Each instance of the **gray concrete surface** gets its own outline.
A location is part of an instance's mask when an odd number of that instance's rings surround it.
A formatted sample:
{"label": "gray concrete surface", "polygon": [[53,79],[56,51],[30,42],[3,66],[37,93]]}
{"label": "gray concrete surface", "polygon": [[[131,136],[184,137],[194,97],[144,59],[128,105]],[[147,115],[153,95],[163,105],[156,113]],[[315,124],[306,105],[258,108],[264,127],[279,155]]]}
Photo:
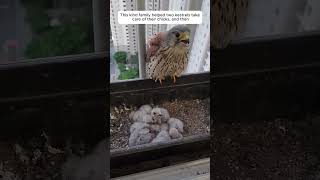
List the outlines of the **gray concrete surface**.
{"label": "gray concrete surface", "polygon": [[190,162],[168,167],[153,170],[145,172],[130,175],[111,179],[112,180],[209,180],[210,178],[210,158],[205,158],[207,159],[203,159]]}

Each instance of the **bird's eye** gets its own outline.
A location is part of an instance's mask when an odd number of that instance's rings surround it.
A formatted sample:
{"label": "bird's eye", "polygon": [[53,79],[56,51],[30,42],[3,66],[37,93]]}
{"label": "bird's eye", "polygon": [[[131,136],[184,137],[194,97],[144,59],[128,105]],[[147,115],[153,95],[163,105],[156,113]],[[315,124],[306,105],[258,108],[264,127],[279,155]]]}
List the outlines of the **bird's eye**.
{"label": "bird's eye", "polygon": [[177,32],[176,31],[175,35],[177,38],[181,35]]}

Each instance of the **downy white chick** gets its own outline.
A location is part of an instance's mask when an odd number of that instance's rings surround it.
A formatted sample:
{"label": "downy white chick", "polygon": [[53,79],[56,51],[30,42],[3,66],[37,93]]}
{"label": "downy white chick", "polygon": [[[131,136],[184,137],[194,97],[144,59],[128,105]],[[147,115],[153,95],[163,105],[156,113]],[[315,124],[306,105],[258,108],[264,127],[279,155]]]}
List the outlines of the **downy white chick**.
{"label": "downy white chick", "polygon": [[143,105],[138,109],[142,111],[143,111],[148,114],[151,114],[152,108],[150,105],[146,104],[147,105]]}
{"label": "downy white chick", "polygon": [[170,118],[168,122],[169,126],[169,133],[170,137],[174,139],[181,138],[183,137],[182,132],[183,134],[183,122],[181,120],[174,118]]}
{"label": "downy white chick", "polygon": [[149,124],[137,122],[130,127],[130,131],[131,133],[129,139],[129,144],[130,148],[132,146],[144,144],[151,142],[151,140],[156,136],[151,132]]}
{"label": "downy white chick", "polygon": [[150,131],[150,129],[142,129],[139,131],[139,135],[136,141],[136,145],[140,145],[149,143],[154,139],[155,135],[155,134]]}
{"label": "downy white chick", "polygon": [[184,129],[183,131],[183,127],[184,125],[182,121],[176,118],[170,118],[168,121],[169,126],[170,130],[171,128],[175,128],[181,133],[183,133]]}
{"label": "downy white chick", "polygon": [[163,130],[164,131],[168,131],[169,129],[169,127],[167,123],[157,124],[158,123],[153,123],[151,124],[150,125],[151,131],[155,133],[158,133]]}
{"label": "downy white chick", "polygon": [[154,120],[153,120],[151,115],[148,114],[144,114],[142,118],[142,122],[147,123],[154,123]]}
{"label": "downy white chick", "polygon": [[165,123],[169,120],[170,116],[168,111],[166,109],[157,107],[155,108],[153,108],[151,112],[152,119],[159,124]]}
{"label": "downy white chick", "polygon": [[161,130],[161,125],[156,123],[152,124],[150,124],[150,127],[151,131],[155,133],[159,133]]}
{"label": "downy white chick", "polygon": [[138,110],[138,111],[131,112],[129,115],[129,118],[135,122],[139,121],[143,121],[142,120],[143,117],[146,113],[143,111]]}
{"label": "downy white chick", "polygon": [[139,136],[139,132],[143,129],[148,129],[150,128],[149,124],[141,122],[137,122],[133,123],[130,127],[130,133],[129,142],[129,146],[133,146],[136,145],[137,140]]}
{"label": "downy white chick", "polygon": [[183,137],[181,133],[175,128],[170,128],[169,133],[169,134],[172,139],[176,139],[181,138]]}
{"label": "downy white chick", "polygon": [[149,124],[141,122],[137,122],[133,123],[130,127],[130,134],[137,130],[139,130],[145,128],[149,128]]}
{"label": "downy white chick", "polygon": [[161,130],[164,131],[168,131],[169,129],[169,125],[166,123],[162,123],[160,126]]}
{"label": "downy white chick", "polygon": [[160,131],[158,135],[152,140],[152,143],[165,142],[170,141],[171,139],[167,131],[162,131],[164,130]]}
{"label": "downy white chick", "polygon": [[129,114],[129,118],[135,122],[139,122],[152,123],[153,119],[152,121],[152,117],[149,113],[148,115],[144,110],[137,110],[139,111],[132,112]]}

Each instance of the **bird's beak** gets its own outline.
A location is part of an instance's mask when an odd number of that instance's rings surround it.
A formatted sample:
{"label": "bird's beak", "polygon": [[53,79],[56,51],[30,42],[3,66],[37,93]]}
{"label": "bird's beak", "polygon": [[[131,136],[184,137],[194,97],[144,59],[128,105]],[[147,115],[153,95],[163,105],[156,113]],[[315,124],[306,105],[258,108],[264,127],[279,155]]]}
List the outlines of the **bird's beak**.
{"label": "bird's beak", "polygon": [[188,32],[184,32],[180,34],[179,40],[180,42],[189,43],[189,40],[190,36]]}

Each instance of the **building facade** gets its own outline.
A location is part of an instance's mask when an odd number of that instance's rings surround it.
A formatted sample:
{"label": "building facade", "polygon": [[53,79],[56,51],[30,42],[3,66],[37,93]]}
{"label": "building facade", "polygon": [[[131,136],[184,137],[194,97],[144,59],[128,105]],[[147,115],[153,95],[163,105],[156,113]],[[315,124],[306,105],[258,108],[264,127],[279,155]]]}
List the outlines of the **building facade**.
{"label": "building facade", "polygon": [[[169,4],[169,0],[145,0],[145,9],[148,11],[155,11],[164,10],[168,10]],[[145,29],[146,35],[146,41],[159,32],[166,31],[167,25],[165,24],[147,24],[146,27],[146,31]]]}
{"label": "building facade", "polygon": [[110,3],[110,21],[112,37],[113,42],[115,50],[118,51],[124,51],[130,53],[131,55],[135,54],[138,50],[138,35],[137,31],[138,29],[138,25],[133,25],[119,24],[118,21],[118,11],[132,11],[137,9],[137,4],[136,0],[111,0]]}
{"label": "building facade", "polygon": [[210,67],[210,0],[203,0],[202,3],[201,7],[202,15],[202,24],[197,25],[193,36],[193,40],[191,45],[191,49],[189,57],[189,62],[186,71],[186,73],[194,73],[198,72],[209,71]]}

